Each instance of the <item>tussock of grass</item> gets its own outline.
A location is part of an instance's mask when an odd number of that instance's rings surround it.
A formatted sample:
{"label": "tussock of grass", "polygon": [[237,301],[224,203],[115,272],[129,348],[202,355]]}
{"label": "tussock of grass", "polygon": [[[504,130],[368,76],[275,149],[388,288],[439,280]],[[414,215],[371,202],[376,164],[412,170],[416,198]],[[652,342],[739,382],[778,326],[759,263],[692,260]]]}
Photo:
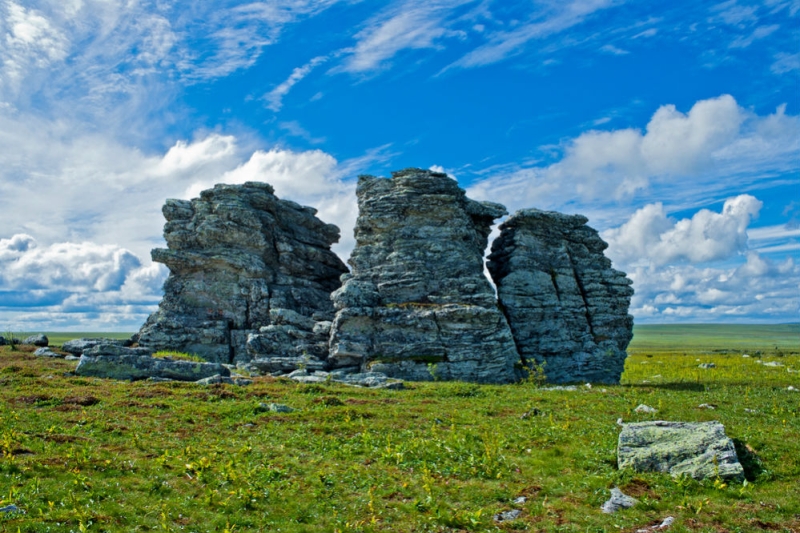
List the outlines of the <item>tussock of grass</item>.
{"label": "tussock of grass", "polygon": [[205,362],[205,360],[200,357],[196,355],[182,352],[174,351],[159,351],[154,353],[152,357],[163,358],[167,358],[175,360],[191,361],[196,362]]}
{"label": "tussock of grass", "polygon": [[[800,470],[800,392],[787,391],[788,386],[800,387],[800,359],[800,348],[783,346],[779,358],[770,339],[762,339],[760,361],[780,360],[782,367],[767,367],[737,351],[710,353],[674,345],[662,350],[631,351],[622,385],[581,387],[576,391],[543,390],[534,383],[500,386],[453,383],[415,383],[404,392],[357,389],[334,383],[308,385],[262,377],[249,387],[201,386],[185,383],[114,382],[65,375],[76,363],[40,358],[2,346],[0,354],[0,506],[12,503],[27,511],[23,514],[0,513],[0,531],[310,531],[623,531],[630,532],[675,517],[671,531],[797,531],[800,527],[800,504],[795,494]],[[616,470],[617,417],[630,421],[657,419],[722,422],[735,443],[747,473],[748,484],[704,482]],[[614,485],[640,499],[640,505],[614,515],[603,515],[599,508]],[[258,410],[261,402],[286,404],[297,410],[288,414]],[[499,524],[491,516],[516,507],[523,512],[516,520]],[[656,415],[633,412],[640,402],[659,409]],[[712,370],[697,368],[703,361],[717,364]],[[527,496],[525,503],[512,503],[518,496]],[[698,408],[701,403],[716,406],[714,410]],[[716,350],[729,349],[725,344],[713,344]]]}

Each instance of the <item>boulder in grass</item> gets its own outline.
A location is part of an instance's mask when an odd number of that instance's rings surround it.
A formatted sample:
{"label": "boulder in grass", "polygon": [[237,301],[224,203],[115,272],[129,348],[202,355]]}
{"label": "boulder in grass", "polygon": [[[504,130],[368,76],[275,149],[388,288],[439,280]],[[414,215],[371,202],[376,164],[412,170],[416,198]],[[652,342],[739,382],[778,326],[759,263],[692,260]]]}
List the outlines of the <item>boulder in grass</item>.
{"label": "boulder in grass", "polygon": [[122,340],[103,338],[80,338],[67,341],[62,345],[62,350],[76,356],[80,356],[87,350],[95,346],[102,345],[107,345],[130,346],[130,340]]}
{"label": "boulder in grass", "polygon": [[53,351],[48,347],[41,347],[34,351],[33,355],[39,357],[61,358],[65,355],[57,353]]}
{"label": "boulder in grass", "polygon": [[733,442],[725,433],[724,426],[717,421],[696,423],[661,421],[644,422],[623,424],[618,443],[618,465],[620,469],[631,468],[638,472],[652,471],[669,473],[674,476],[687,475],[699,480],[719,477],[725,479],[744,480],[743,468],[738,459]]}
{"label": "boulder in grass", "polygon": [[616,513],[618,510],[632,507],[638,503],[638,500],[623,493],[620,489],[615,487],[611,491],[611,497],[602,505],[601,509],[603,513],[610,514]]}
{"label": "boulder in grass", "polygon": [[224,377],[230,376],[230,370],[221,364],[215,363],[204,363],[151,357],[148,349],[140,348],[127,348],[115,345],[100,345],[92,348],[82,355],[75,371],[76,375],[123,380],[138,380],[152,378],[166,378],[179,381],[189,381],[194,382],[217,375]]}
{"label": "boulder in grass", "polygon": [[33,335],[28,337],[23,340],[22,344],[27,345],[31,345],[39,347],[45,347],[49,346],[49,340],[47,336],[43,334]]}

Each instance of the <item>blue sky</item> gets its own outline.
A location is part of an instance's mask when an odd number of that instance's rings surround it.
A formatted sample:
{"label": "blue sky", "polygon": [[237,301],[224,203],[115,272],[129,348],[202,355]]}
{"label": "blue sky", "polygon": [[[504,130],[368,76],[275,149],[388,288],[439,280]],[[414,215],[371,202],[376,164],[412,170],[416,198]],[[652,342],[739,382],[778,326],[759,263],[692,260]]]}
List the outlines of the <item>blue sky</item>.
{"label": "blue sky", "polygon": [[532,1],[469,0],[398,1],[276,0],[270,1],[0,0],[0,327],[17,330],[136,330],[160,299],[166,268],[150,261],[149,249],[163,245],[161,206],[167,197],[190,198],[215,183],[260,180],[273,184],[279,196],[317,207],[321,218],[343,229],[336,250],[345,260],[353,246],[355,178],[362,173],[380,175],[409,166],[441,169],[454,176],[473,198],[503,203],[511,212],[528,206],[584,214],[610,244],[607,255],[635,281],[632,311],[638,323],[687,322],[788,322],[800,315],[800,0],[710,2],[594,0]]}

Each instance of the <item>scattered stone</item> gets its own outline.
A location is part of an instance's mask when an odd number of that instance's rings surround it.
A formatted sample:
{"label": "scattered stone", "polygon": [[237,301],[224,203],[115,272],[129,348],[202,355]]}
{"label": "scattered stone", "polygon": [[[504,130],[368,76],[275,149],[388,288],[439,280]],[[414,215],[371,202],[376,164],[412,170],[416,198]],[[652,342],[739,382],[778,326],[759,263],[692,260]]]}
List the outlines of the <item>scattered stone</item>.
{"label": "scattered stone", "polygon": [[[348,269],[329,247],[339,239],[339,228],[318,220],[315,209],[277,198],[272,187],[266,183],[248,182],[241,185],[216,185],[191,201],[167,200],[162,210],[167,221],[164,227],[167,249],[153,249],[152,260],[166,265],[171,272],[164,286],[165,295],[156,312],[149,317],[139,332],[139,344],[155,351],[168,349],[196,354],[209,361],[227,363],[262,358],[298,356],[292,335],[294,329],[314,336],[315,322],[332,320],[334,311],[329,295],[341,285],[339,278]],[[325,334],[303,340],[310,344],[325,341]],[[276,331],[259,332],[259,328],[273,326]],[[265,332],[268,338],[250,341]]]}
{"label": "scattered stone", "polygon": [[223,376],[219,374],[214,375],[197,381],[194,383],[201,385],[226,384],[240,386],[247,386],[252,384],[253,380],[238,376]]}
{"label": "scattered stone", "polygon": [[255,412],[258,413],[272,412],[275,413],[290,413],[296,410],[284,404],[270,403],[260,403],[256,408]]}
{"label": "scattered stone", "polygon": [[620,489],[616,488],[611,489],[611,496],[601,507],[603,513],[610,514],[616,513],[618,510],[623,509],[630,508],[637,504],[639,500],[624,494]]}
{"label": "scattered stone", "polygon": [[498,298],[508,321],[523,362],[527,364],[543,364],[548,381],[558,383],[585,381],[596,383],[618,383],[623,372],[627,346],[632,337],[633,317],[627,313],[633,292],[631,281],[624,273],[614,270],[603,252],[607,247],[596,230],[586,225],[588,219],[580,215],[569,215],[526,208],[517,212],[500,226],[501,234],[493,243],[487,266],[497,287]]}
{"label": "scattered stone", "polygon": [[661,530],[667,529],[673,524],[675,519],[669,515],[663,520],[661,524],[639,529],[635,533],[648,533]]}
{"label": "scattered stone", "polygon": [[223,376],[230,376],[230,370],[219,363],[205,363],[152,357],[148,348],[128,348],[117,345],[98,345],[84,352],[75,371],[76,375],[123,380],[139,380],[153,377],[158,378],[167,378],[180,381],[196,381],[219,374]]}
{"label": "scattered stone", "polygon": [[0,512],[9,513],[24,513],[24,510],[23,510],[14,504],[9,504],[9,505],[2,507],[0,507]]}
{"label": "scattered stone", "polygon": [[547,391],[576,391],[578,390],[577,386],[572,385],[568,385],[566,386],[558,386],[544,387],[540,390]]}
{"label": "scattered stone", "polygon": [[53,351],[48,347],[42,347],[36,349],[33,353],[34,356],[40,357],[61,358],[66,357],[62,354],[57,353]]}
{"label": "scattered stone", "polygon": [[62,350],[76,356],[80,356],[87,350],[98,345],[116,345],[126,347],[131,345],[130,340],[122,340],[103,338],[81,338],[67,341],[62,345]]}
{"label": "scattered stone", "polygon": [[331,372],[317,371],[312,374],[305,370],[297,370],[285,376],[296,381],[303,383],[318,383],[333,382],[360,387],[380,389],[399,390],[404,388],[403,381],[391,378],[382,373],[375,372],[355,373]]}
{"label": "scattered stone", "polygon": [[69,355],[64,356],[64,360],[69,361],[76,361],[80,360],[80,357],[71,354]]}
{"label": "scattered stone", "polygon": [[711,404],[703,403],[698,406],[698,408],[711,410],[715,410],[716,408],[717,407]]}
{"label": "scattered stone", "polygon": [[502,512],[497,514],[493,517],[494,521],[498,522],[502,522],[514,520],[518,518],[522,513],[522,511],[517,509],[513,509],[511,510]]}
{"label": "scattered stone", "polygon": [[526,503],[527,499],[528,498],[524,496],[520,496],[513,500],[513,503],[519,505]]}
{"label": "scattered stone", "polygon": [[542,415],[542,412],[537,408],[533,408],[522,414],[520,418],[523,419],[527,419],[533,417]]}
{"label": "scattered stone", "polygon": [[716,364],[714,363],[703,363],[697,366],[702,369],[707,369],[716,368]]}
{"label": "scattered stone", "polygon": [[773,367],[782,367],[785,365],[784,364],[777,361],[771,361],[762,363],[764,365],[762,366]]}
{"label": "scattered stone", "polygon": [[518,378],[513,365],[520,360],[512,335],[505,318],[498,308],[493,289],[483,273],[483,256],[493,221],[507,213],[502,205],[470,200],[456,182],[442,173],[410,168],[393,173],[390,179],[360,175],[357,190],[359,214],[355,230],[356,245],[349,260],[353,272],[343,277],[343,285],[331,295],[337,312],[331,328],[329,360],[332,368],[359,365],[362,369],[408,380],[459,380],[505,384]]}
{"label": "scattered stone", "polygon": [[41,347],[45,347],[49,346],[49,340],[47,336],[43,334],[33,335],[28,337],[22,341],[22,344],[27,345],[31,345]]}
{"label": "scattered stone", "polygon": [[622,419],[621,417],[617,419],[616,423],[618,426],[622,426],[624,425],[623,418]]}
{"label": "scattered stone", "polygon": [[742,357],[745,358],[749,358],[752,357],[748,354],[743,354]]}
{"label": "scattered stone", "polygon": [[797,391],[798,389],[793,386],[788,386],[787,389],[789,391]]}
{"label": "scattered stone", "polygon": [[743,468],[738,460],[733,442],[725,434],[723,425],[718,422],[703,422],[699,423],[656,421],[623,424],[618,443],[618,465],[620,469],[631,468],[636,471],[647,471],[668,472],[674,476],[686,474],[696,479],[701,479],[718,477],[744,480]]}
{"label": "scattered stone", "polygon": [[758,411],[753,409],[747,408],[745,408],[744,411],[751,414],[755,414],[759,412]]}
{"label": "scattered stone", "polygon": [[638,413],[647,413],[649,414],[658,412],[656,408],[651,407],[644,404],[641,404],[635,408],[634,411]]}

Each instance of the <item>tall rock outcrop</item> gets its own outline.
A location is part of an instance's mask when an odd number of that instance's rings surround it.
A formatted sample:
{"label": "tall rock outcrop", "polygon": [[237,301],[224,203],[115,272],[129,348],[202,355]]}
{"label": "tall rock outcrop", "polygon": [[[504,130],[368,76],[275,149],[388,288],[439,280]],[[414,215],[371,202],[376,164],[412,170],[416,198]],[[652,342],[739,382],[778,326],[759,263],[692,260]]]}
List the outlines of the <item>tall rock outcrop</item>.
{"label": "tall rock outcrop", "polygon": [[441,173],[411,168],[392,173],[392,179],[360,176],[357,189],[359,215],[355,230],[356,246],[350,258],[351,274],[343,276],[344,285],[332,294],[337,313],[331,329],[329,362],[335,367],[357,365],[395,377],[414,380],[449,379],[501,383],[515,379],[514,364],[520,360],[506,319],[499,310],[493,289],[483,273],[483,255],[492,222],[507,213],[502,205],[470,200],[454,180]]}
{"label": "tall rock outcrop", "polygon": [[587,217],[528,209],[517,212],[500,226],[501,234],[493,243],[488,268],[497,286],[498,296],[524,363],[545,363],[544,370],[548,381],[558,383],[581,381],[608,383],[618,383],[623,370],[627,346],[632,337],[633,319],[628,310],[633,290],[625,274],[611,268],[611,262],[602,254],[607,245],[587,223]]}
{"label": "tall rock outcrop", "polygon": [[[150,316],[139,332],[138,342],[142,346],[157,350],[168,349],[195,353],[212,362],[247,361],[260,355],[257,349],[247,351],[248,337],[253,337],[261,327],[290,331],[288,344],[272,348],[280,355],[295,347],[294,338],[304,335],[309,344],[316,346],[320,341],[319,335],[311,339],[316,321],[331,321],[335,312],[329,295],[341,285],[340,276],[348,270],[329,247],[339,239],[339,228],[318,220],[315,209],[277,198],[272,187],[264,183],[248,182],[242,185],[217,185],[191,201],[167,200],[162,210],[166,220],[164,235],[168,248],[152,250],[152,260],[165,264],[171,272],[164,286],[165,294],[158,310]],[[321,340],[324,348],[327,335],[323,334]]]}

